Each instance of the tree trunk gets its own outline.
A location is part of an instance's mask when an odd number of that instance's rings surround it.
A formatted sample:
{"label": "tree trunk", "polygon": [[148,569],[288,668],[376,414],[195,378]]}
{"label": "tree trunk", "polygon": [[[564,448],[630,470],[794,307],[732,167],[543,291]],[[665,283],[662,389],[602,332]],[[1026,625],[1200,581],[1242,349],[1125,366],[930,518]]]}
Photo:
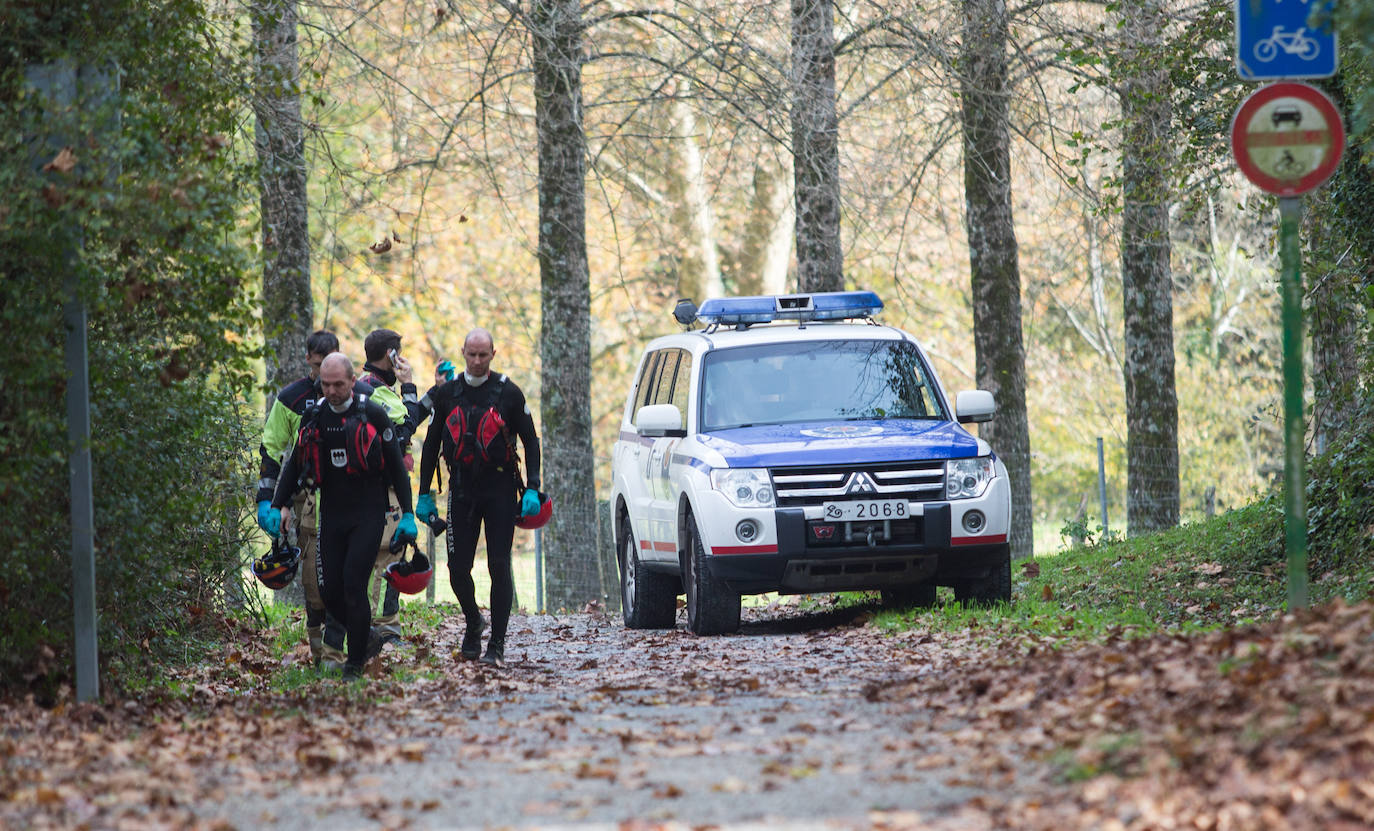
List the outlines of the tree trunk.
{"label": "tree trunk", "polygon": [[795,182],[797,271],[798,289],[803,292],[842,290],[844,286],[840,223],[840,204],[837,114],[835,104],[835,70],[832,0],[791,0],[792,96],[791,112]]}
{"label": "tree trunk", "polygon": [[260,165],[261,213],[263,257],[262,318],[266,351],[267,382],[274,391],[307,374],[305,342],[312,328],[313,306],[310,288],[310,249],[303,132],[297,50],[297,13],[295,0],[264,0],[249,5],[255,46],[255,88],[252,102],[256,118],[255,147]]}
{"label": "tree trunk", "polygon": [[1033,557],[1030,454],[1017,241],[1013,222],[1010,174],[1010,139],[1006,42],[1008,23],[1005,0],[964,0],[963,55],[961,82],[966,214],[973,300],[974,332],[978,387],[991,391],[997,403],[997,418],[980,426],[980,433],[1006,465],[1011,484],[1012,514],[1010,541],[1013,558]]}
{"label": "tree trunk", "polygon": [[795,218],[792,182],[793,175],[784,158],[783,163],[775,165],[767,160],[756,161],[748,218],[745,225],[735,287],[737,295],[785,294],[795,228]]}
{"label": "tree trunk", "polygon": [[1127,496],[1128,534],[1135,535],[1176,526],[1179,519],[1178,424],[1172,329],[1172,287],[1168,211],[1173,138],[1169,133],[1171,115],[1169,74],[1161,56],[1164,12],[1157,0],[1140,0],[1122,8],[1123,57],[1127,67],[1122,82],[1122,187],[1123,191],[1122,262],[1128,479]]}
{"label": "tree trunk", "polygon": [[[1312,378],[1313,390],[1312,431],[1315,453],[1322,453],[1355,423],[1359,400],[1360,328],[1365,315],[1359,286],[1371,284],[1374,273],[1374,229],[1369,222],[1369,205],[1374,204],[1374,179],[1360,152],[1348,149],[1330,183],[1310,195],[1311,207],[1306,212],[1308,228],[1305,262],[1310,264],[1311,274],[1307,281],[1308,318],[1312,341]],[[1350,75],[1344,68],[1322,86],[1333,98],[1340,112],[1348,112]]]}
{"label": "tree trunk", "polygon": [[698,125],[692,107],[684,98],[690,91],[690,84],[682,80],[673,106],[675,135],[674,147],[678,164],[669,172],[673,197],[675,227],[680,228],[686,244],[678,266],[678,296],[698,300],[722,296],[723,288],[716,236],[715,221],[710,202],[704,159],[698,137]]}
{"label": "tree trunk", "polygon": [[556,513],[545,529],[548,608],[578,610],[599,595],[596,555],[597,523],[590,401],[590,290],[585,231],[585,136],[583,132],[581,80],[582,51],[579,0],[534,0],[531,11],[539,177],[539,229],[538,250],[541,284],[541,364],[543,369],[541,407],[545,488],[555,500]]}

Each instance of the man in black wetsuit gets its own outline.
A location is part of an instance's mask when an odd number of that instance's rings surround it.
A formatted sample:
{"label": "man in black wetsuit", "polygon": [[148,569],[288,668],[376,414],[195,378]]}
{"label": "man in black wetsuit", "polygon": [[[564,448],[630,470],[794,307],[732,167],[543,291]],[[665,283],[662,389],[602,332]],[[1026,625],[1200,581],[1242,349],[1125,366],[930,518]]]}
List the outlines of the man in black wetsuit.
{"label": "man in black wetsuit", "polygon": [[283,468],[271,505],[280,510],[283,534],[289,529],[293,518],[288,507],[297,489],[318,487],[321,501],[317,546],[321,569],[320,590],[326,609],[343,623],[347,634],[347,660],[342,671],[346,679],[361,677],[368,655],[371,610],[367,592],[368,579],[381,544],[388,505],[388,487],[392,487],[402,512],[395,537],[412,542],[417,536],[409,480],[397,442],[395,428],[385,409],[356,391],[352,362],[340,352],[327,356],[319,369],[322,399],[304,413],[295,450]]}
{"label": "man in black wetsuit", "polygon": [[[301,416],[311,402],[319,399],[318,380],[319,368],[326,356],[339,350],[338,338],[329,330],[317,330],[306,339],[306,348],[309,373],[279,391],[270,408],[260,444],[260,478],[256,495],[258,524],[269,537],[276,538],[280,531],[280,518],[270,508],[279,477],[283,458],[294,445],[299,429]],[[344,634],[342,624],[327,614],[318,588],[315,537],[316,520],[315,495],[302,490],[296,496],[291,507],[297,518],[298,544],[302,552],[301,574],[306,604],[306,623],[308,639],[313,662],[326,668],[341,669],[345,659],[343,652]]]}
{"label": "man in black wetsuit", "polygon": [[[441,454],[450,470],[448,553],[451,585],[467,620],[460,652],[465,659],[476,659],[481,652],[481,638],[485,625],[476,598],[471,573],[479,534],[485,522],[486,547],[491,584],[490,610],[492,631],[482,661],[502,667],[508,622],[514,595],[511,549],[517,515],[533,515],[539,511],[540,447],[533,420],[521,389],[504,375],[489,372],[495,349],[490,332],[476,328],[464,340],[465,373],[428,391],[427,398],[434,410],[423,448],[418,513],[427,520],[435,511],[434,497],[428,492]],[[519,465],[515,435],[525,450],[526,476],[523,483],[518,480]]]}

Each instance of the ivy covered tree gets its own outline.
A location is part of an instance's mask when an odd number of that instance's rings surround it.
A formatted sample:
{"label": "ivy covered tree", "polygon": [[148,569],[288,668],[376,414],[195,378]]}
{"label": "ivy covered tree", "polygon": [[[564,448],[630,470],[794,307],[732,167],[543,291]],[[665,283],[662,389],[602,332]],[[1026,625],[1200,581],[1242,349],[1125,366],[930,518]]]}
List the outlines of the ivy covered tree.
{"label": "ivy covered tree", "polygon": [[[171,652],[173,639],[207,620],[223,599],[225,582],[238,574],[238,528],[247,489],[249,439],[240,414],[254,377],[245,333],[253,327],[245,276],[242,193],[252,192],[251,169],[237,156],[231,139],[241,112],[241,62],[208,45],[217,42],[203,6],[193,0],[113,1],[97,7],[2,0],[0,44],[0,140],[6,144],[0,175],[7,198],[0,210],[0,330],[13,355],[0,405],[4,465],[0,467],[0,520],[10,532],[10,554],[0,559],[0,687],[28,687],[45,700],[71,676],[73,640],[63,320],[64,283],[71,274],[88,311],[99,651],[105,685],[117,688],[149,657]],[[113,94],[88,100],[45,94],[37,80],[54,67],[70,67],[77,77],[117,78]],[[46,137],[65,136],[67,145],[53,154]]]}

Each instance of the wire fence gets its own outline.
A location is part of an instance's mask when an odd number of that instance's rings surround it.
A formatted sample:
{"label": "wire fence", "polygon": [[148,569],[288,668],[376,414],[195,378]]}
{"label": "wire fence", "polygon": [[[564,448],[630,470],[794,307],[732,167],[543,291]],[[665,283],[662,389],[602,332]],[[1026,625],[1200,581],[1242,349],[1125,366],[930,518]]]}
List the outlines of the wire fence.
{"label": "wire fence", "polygon": [[[611,538],[611,521],[609,503],[598,501],[599,516],[597,538],[575,552],[570,569],[584,578],[583,585],[599,586],[599,593],[586,599],[577,609],[549,609],[546,601],[545,586],[548,565],[543,547],[543,531],[517,529],[512,548],[512,569],[515,588],[513,610],[529,613],[543,613],[547,611],[581,611],[594,603],[609,614],[620,612],[619,576],[614,544]],[[442,535],[435,535],[425,524],[420,524],[420,546],[434,566],[434,575],[424,593],[408,602],[457,603],[451,584],[446,541]],[[491,582],[484,534],[479,541],[471,573],[479,606],[488,607]],[[299,576],[290,586],[272,593],[274,603],[299,606],[305,602]],[[369,587],[369,595],[375,608],[379,604],[382,587],[375,579]]]}

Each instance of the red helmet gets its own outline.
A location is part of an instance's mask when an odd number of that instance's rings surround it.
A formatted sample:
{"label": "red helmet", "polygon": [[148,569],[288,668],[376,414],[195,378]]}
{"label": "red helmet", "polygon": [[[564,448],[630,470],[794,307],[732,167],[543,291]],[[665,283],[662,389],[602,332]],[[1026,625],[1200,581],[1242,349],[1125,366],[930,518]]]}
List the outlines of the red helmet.
{"label": "red helmet", "polygon": [[273,539],[271,552],[268,556],[254,560],[252,570],[255,576],[265,585],[274,590],[281,590],[290,584],[298,572],[302,553],[299,547],[288,545],[285,540]]}
{"label": "red helmet", "polygon": [[529,516],[520,516],[517,508],[517,517],[515,523],[520,528],[531,530],[543,527],[550,520],[552,513],[552,499],[546,492],[536,491],[540,501],[540,509],[536,514]]}
{"label": "red helmet", "polygon": [[425,590],[433,576],[433,566],[425,555],[420,551],[413,541],[409,544],[413,551],[412,556],[408,559],[403,558],[388,565],[384,572],[384,578],[388,584],[404,594],[416,594]]}

